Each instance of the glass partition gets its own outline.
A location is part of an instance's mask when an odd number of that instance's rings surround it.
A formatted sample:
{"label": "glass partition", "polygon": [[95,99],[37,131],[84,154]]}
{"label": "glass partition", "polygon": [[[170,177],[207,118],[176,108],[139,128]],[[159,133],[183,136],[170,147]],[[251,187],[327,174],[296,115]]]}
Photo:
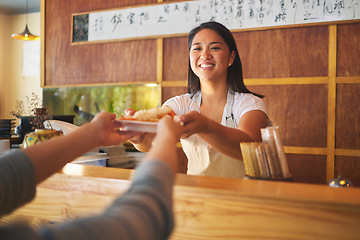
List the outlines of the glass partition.
{"label": "glass partition", "polygon": [[43,103],[47,110],[47,112],[53,115],[75,115],[74,124],[81,125],[87,122],[92,116],[101,111],[105,111],[115,113],[119,116],[124,114],[125,108],[130,107],[136,110],[159,107],[161,103],[161,92],[159,84],[145,84],[143,85],[109,86],[81,87],[43,88]]}

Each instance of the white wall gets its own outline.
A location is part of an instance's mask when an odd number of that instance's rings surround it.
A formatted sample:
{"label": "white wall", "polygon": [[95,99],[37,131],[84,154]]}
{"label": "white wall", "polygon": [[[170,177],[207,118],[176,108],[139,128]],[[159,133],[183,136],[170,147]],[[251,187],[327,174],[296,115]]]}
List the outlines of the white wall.
{"label": "white wall", "polygon": [[[31,96],[33,92],[42,98],[42,90],[40,86],[40,76],[23,76],[22,72],[23,62],[23,41],[10,38],[12,33],[19,33],[24,30],[26,22],[26,14],[21,14],[19,15],[0,15],[0,96],[0,118],[13,118],[9,111],[15,110],[15,104],[16,100],[23,101],[25,105],[25,111],[26,109],[26,96]],[[30,13],[28,16],[28,26],[31,33],[40,36],[41,30],[40,13]],[[28,114],[26,111],[24,115]]]}
{"label": "white wall", "polygon": [[7,27],[7,19],[5,15],[0,15],[0,118],[3,118],[4,115],[1,113],[5,112],[5,104],[6,98],[5,94],[6,84],[5,77],[6,79],[5,72],[5,62],[7,53],[6,52],[5,36],[8,32]]}

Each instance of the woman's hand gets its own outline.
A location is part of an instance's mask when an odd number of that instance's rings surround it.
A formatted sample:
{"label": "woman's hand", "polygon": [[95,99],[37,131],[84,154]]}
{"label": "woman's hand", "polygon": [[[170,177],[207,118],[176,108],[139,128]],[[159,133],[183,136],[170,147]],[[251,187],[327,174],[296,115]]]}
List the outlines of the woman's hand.
{"label": "woman's hand", "polygon": [[207,124],[213,120],[211,120],[198,112],[194,111],[189,112],[183,115],[179,116],[180,121],[183,122],[183,133],[182,138],[187,138],[192,135],[196,133],[201,133],[206,131]]}
{"label": "woman's hand", "polygon": [[126,108],[125,111],[125,116],[133,116],[136,112],[134,109],[130,108]]}

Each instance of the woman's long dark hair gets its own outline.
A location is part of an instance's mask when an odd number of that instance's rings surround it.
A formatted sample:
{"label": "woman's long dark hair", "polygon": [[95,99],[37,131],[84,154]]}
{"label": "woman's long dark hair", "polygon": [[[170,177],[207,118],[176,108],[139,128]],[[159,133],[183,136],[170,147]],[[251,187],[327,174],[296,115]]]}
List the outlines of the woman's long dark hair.
{"label": "woman's long dark hair", "polygon": [[[197,27],[190,31],[188,38],[188,47],[190,52],[193,39],[198,32],[204,29],[209,29],[214,31],[222,37],[225,41],[229,48],[230,52],[235,51],[236,55],[234,61],[232,65],[228,67],[227,80],[228,88],[240,93],[251,93],[261,98],[265,96],[258,94],[254,93],[247,89],[244,84],[243,77],[242,66],[235,40],[231,32],[223,25],[217,22],[211,21],[200,24],[198,27]],[[189,59],[188,78],[188,93],[193,94],[200,90],[200,82],[199,77],[195,75],[191,68],[190,61]]]}

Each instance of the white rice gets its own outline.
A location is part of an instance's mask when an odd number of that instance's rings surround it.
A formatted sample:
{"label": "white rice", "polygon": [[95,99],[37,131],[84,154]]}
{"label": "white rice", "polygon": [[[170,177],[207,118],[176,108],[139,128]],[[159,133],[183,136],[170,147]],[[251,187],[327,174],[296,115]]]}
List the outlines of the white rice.
{"label": "white rice", "polygon": [[171,112],[171,109],[167,107],[163,107],[159,108],[154,108],[146,110],[140,110],[135,113],[133,117],[137,120],[144,121],[157,121],[163,117],[164,116]]}

